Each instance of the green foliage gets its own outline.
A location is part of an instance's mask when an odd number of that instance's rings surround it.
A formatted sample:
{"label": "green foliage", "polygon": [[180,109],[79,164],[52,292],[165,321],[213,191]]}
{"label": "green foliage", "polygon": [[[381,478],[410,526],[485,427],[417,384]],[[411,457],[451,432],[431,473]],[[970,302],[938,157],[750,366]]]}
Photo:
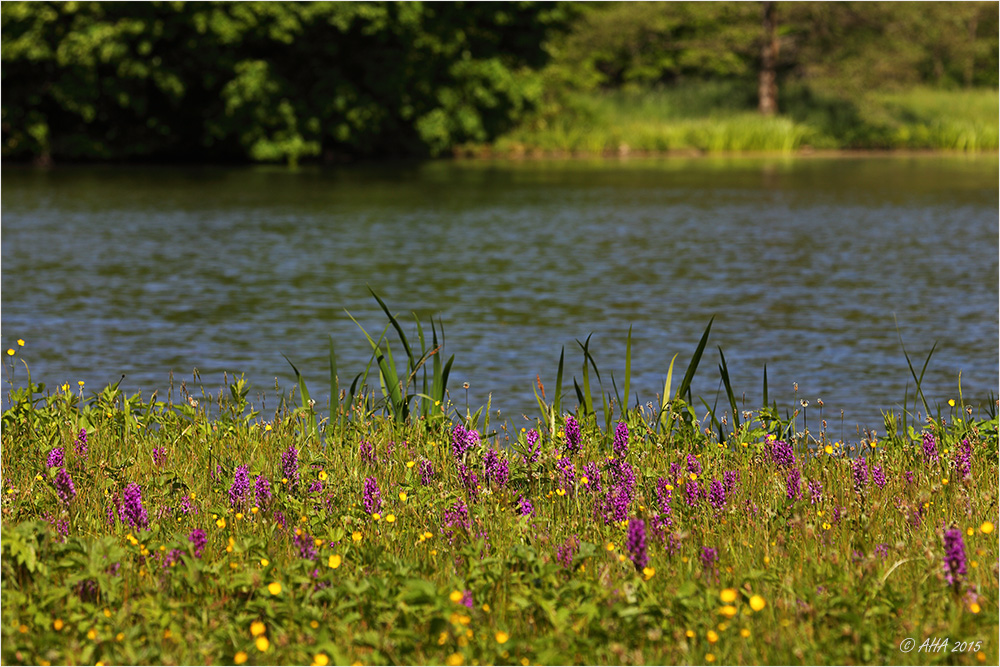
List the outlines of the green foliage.
{"label": "green foliage", "polygon": [[436,5],[373,2],[123,3],[11,3],[3,5],[2,30],[4,156],[70,159],[186,159],[280,161],[374,155],[437,154],[462,141],[487,141],[532,107],[541,92],[532,67],[542,63],[541,45],[548,31],[559,26],[563,10],[534,3],[503,4],[483,3]]}
{"label": "green foliage", "polygon": [[[300,410],[285,408],[264,416],[248,402],[249,388],[240,377],[214,399],[203,392],[176,405],[125,394],[113,386],[84,397],[64,386],[50,396],[12,388],[2,419],[2,658],[4,663],[123,662],[138,664],[225,662],[255,664],[509,664],[567,662],[590,664],[957,663],[996,662],[997,640],[997,421],[972,415],[961,399],[920,423],[936,440],[938,458],[924,455],[921,432],[894,431],[854,443],[834,442],[822,428],[808,436],[770,408],[748,411],[723,441],[675,415],[689,410],[686,387],[671,394],[671,429],[656,430],[660,410],[628,409],[629,447],[619,462],[608,462],[609,432],[594,419],[582,422],[580,451],[567,453],[562,435],[541,422],[535,461],[521,460],[528,431],[488,437],[463,457],[466,468],[484,474],[488,450],[510,467],[506,483],[480,476],[478,488],[467,487],[441,424],[360,413],[337,433],[336,446],[303,437]],[[604,520],[605,492],[625,464],[635,475],[626,517],[645,520],[648,565],[632,563],[626,522]],[[776,437],[791,443],[802,481],[822,486],[820,496],[789,498],[787,472],[769,452]],[[943,529],[961,528],[968,565],[957,586],[945,580]],[[233,502],[231,492],[238,465],[271,481],[272,497]],[[972,641],[975,648],[952,654],[899,651],[901,640],[935,636]],[[77,493],[67,504],[58,500],[46,459],[53,447],[61,447]],[[121,490],[138,483],[150,523],[142,530],[121,520]],[[703,499],[688,502],[689,490],[740,472],[718,508]],[[377,515],[364,510],[364,479],[376,481],[383,499]],[[859,454],[886,476],[860,485],[853,471]],[[299,449],[296,484],[279,454],[292,446]],[[685,375],[692,375],[707,345],[707,327]],[[965,440],[971,450],[968,477],[956,465]],[[208,541],[201,553],[190,539],[193,530],[204,530]],[[468,524],[447,516],[465,504]],[[583,479],[586,464],[600,469],[600,479]],[[87,452],[77,447],[82,426],[87,427]],[[434,470],[428,485],[421,477],[424,462]],[[522,516],[521,500],[532,502],[532,516]],[[716,549],[717,563],[704,558],[704,547]],[[597,374],[588,342],[584,362]],[[566,459],[576,467],[571,479],[563,473]],[[317,428],[339,429],[331,419]]]}

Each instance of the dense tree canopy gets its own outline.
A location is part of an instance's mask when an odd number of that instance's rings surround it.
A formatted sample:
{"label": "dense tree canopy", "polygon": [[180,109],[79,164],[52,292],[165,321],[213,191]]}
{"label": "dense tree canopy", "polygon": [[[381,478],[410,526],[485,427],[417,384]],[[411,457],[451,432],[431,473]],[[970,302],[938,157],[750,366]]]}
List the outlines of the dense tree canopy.
{"label": "dense tree canopy", "polygon": [[188,158],[273,160],[287,158],[436,153],[459,141],[487,140],[526,110],[541,93],[534,69],[544,63],[542,44],[549,28],[559,23],[560,9],[543,3],[352,3],[330,2],[190,3],[10,2],[2,9],[3,109],[3,150],[5,156],[46,155],[75,159],[142,158]]}
{"label": "dense tree canopy", "polygon": [[[761,3],[483,3],[297,2],[199,3],[5,2],[2,6],[2,154],[12,159],[277,161],[334,160],[350,157],[439,154],[465,142],[487,142],[566,91],[667,87],[686,79],[757,80],[764,37]],[[775,8],[778,81],[845,98],[873,88],[921,84],[942,87],[998,86],[998,23],[995,3],[781,2]]]}

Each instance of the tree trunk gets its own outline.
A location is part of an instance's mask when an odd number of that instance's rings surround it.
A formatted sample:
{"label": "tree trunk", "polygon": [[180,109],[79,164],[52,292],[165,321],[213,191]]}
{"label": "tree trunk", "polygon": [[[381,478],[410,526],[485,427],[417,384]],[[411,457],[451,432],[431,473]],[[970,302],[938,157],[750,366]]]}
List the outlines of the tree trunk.
{"label": "tree trunk", "polygon": [[976,55],[976,38],[978,27],[978,10],[973,12],[968,26],[969,50],[969,55],[964,74],[964,83],[966,88],[972,88],[974,79]]}
{"label": "tree trunk", "polygon": [[763,39],[761,51],[761,66],[759,76],[759,112],[766,116],[774,115],[778,112],[776,70],[779,46],[776,35],[775,2],[763,2]]}

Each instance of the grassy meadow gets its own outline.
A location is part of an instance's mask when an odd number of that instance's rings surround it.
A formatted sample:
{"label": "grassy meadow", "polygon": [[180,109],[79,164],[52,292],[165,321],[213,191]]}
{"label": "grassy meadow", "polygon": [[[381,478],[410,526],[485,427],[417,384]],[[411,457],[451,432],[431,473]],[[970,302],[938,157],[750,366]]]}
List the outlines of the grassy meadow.
{"label": "grassy meadow", "polygon": [[850,96],[851,102],[840,96],[817,94],[806,88],[792,85],[782,92],[781,115],[763,118],[755,109],[756,91],[752,86],[722,82],[693,82],[666,89],[571,93],[497,139],[489,146],[470,146],[461,151],[467,154],[526,155],[665,153],[777,152],[790,153],[805,150],[891,150],[996,151],[1000,145],[1000,129],[997,91],[988,89],[958,90],[914,88],[896,92],[876,91]]}
{"label": "grassy meadow", "polygon": [[[810,664],[996,664],[998,657],[998,459],[996,403],[973,409],[959,395],[886,417],[887,431],[844,443],[828,434],[821,400],[790,406],[738,407],[722,365],[731,410],[696,411],[689,389],[710,332],[708,328],[684,373],[670,368],[662,400],[622,411],[583,344],[583,380],[571,402],[562,392],[563,358],[554,384],[537,383],[538,419],[529,429],[489,423],[489,407],[473,413],[452,405],[434,323],[431,343],[410,341],[391,315],[398,339],[395,362],[386,335],[371,340],[373,364],[344,385],[330,345],[331,406],[316,404],[302,381],[293,396],[263,398],[238,378],[213,395],[193,382],[162,396],[128,395],[113,385],[98,391],[73,382],[49,389],[29,379],[30,346],[11,347],[6,356],[10,387],[2,420],[2,663],[7,664]],[[925,639],[948,639],[932,653]]]}

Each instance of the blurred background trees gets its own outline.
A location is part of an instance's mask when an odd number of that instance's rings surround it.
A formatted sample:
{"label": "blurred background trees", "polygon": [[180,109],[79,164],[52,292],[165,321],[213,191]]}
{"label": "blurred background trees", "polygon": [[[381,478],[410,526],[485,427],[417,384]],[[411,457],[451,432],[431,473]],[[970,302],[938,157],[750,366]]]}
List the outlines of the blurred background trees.
{"label": "blurred background trees", "polygon": [[[437,3],[325,2],[195,3],[5,2],[2,6],[2,155],[15,160],[297,161],[440,155],[468,143],[487,143],[518,124],[578,112],[580,96],[673,89],[695,82],[715,83],[715,103],[725,108],[758,109],[760,73],[767,60],[764,3]],[[998,23],[995,3],[784,2],[773,4],[775,99],[778,113],[818,122],[850,124],[859,101],[869,90],[998,87]]]}

